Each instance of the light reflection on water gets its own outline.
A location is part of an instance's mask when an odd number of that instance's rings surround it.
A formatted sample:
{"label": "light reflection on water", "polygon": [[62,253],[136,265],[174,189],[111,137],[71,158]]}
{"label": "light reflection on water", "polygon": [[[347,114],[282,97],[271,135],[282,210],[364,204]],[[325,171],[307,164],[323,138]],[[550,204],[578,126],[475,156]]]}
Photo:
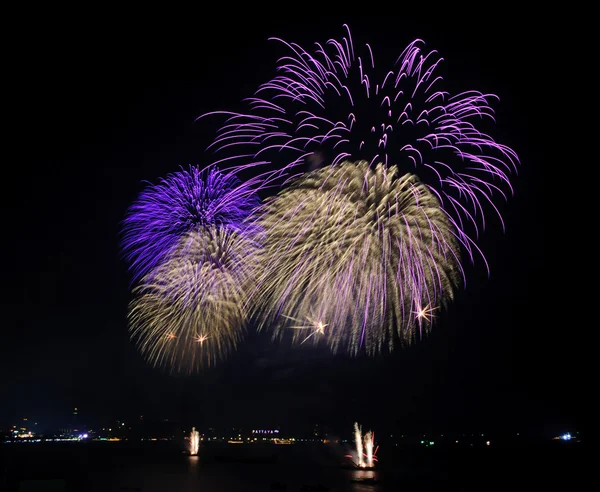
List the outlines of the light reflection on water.
{"label": "light reflection on water", "polygon": [[351,477],[351,486],[350,490],[357,492],[368,491],[378,491],[382,490],[381,477],[377,470],[356,470],[354,471],[350,471]]}
{"label": "light reflection on water", "polygon": [[[17,445],[0,449],[0,491],[31,490],[18,487],[29,482],[66,484],[57,490],[84,492],[233,492],[276,491],[297,492],[304,486],[324,486],[322,490],[360,492],[444,490],[479,491],[493,476],[494,490],[514,490],[515,479],[532,490],[552,489],[561,480],[569,486],[562,489],[575,490],[572,483],[582,461],[579,449],[562,447],[510,448],[482,452],[473,450],[408,452],[386,455],[386,462],[378,464],[375,470],[340,469],[340,461],[321,446],[308,447],[297,446],[274,449],[270,447],[225,448],[236,453],[227,457],[227,461],[217,459],[224,450],[189,456],[180,448],[170,444],[102,443],[96,444],[44,443],[37,445]],[[564,470],[564,474],[547,475],[547,469]],[[537,462],[543,463],[543,468],[534,468]],[[369,483],[373,477],[378,483]]]}
{"label": "light reflection on water", "polygon": [[103,481],[96,478],[94,490],[139,490],[145,492],[161,492],[165,491],[182,492],[196,492],[200,490],[204,492],[255,492],[276,491],[277,487],[285,486],[285,491],[297,491],[304,487],[324,486],[329,491],[378,492],[382,490],[381,485],[368,483],[368,479],[378,479],[377,471],[351,470],[342,470],[338,468],[321,468],[317,466],[237,463],[202,463],[201,458],[188,456],[186,466],[180,466],[169,464],[146,464],[129,468],[112,477],[106,476]]}

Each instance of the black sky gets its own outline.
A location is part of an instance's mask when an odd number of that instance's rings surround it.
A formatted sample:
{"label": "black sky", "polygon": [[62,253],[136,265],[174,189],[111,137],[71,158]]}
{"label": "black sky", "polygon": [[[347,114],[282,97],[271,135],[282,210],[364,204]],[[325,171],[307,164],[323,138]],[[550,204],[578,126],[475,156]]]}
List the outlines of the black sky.
{"label": "black sky", "polygon": [[[558,159],[545,149],[543,106],[551,91],[538,83],[547,69],[537,54],[543,41],[526,20],[515,22],[511,12],[465,16],[455,13],[387,15],[379,18],[360,15],[280,17],[272,21],[180,14],[174,22],[148,21],[135,15],[117,22],[113,13],[71,24],[66,18],[31,29],[31,43],[13,76],[18,116],[14,120],[17,137],[7,145],[18,149],[4,165],[3,215],[4,219],[2,290],[3,327],[0,348],[0,428],[24,415],[51,425],[60,423],[74,405],[91,421],[111,417],[127,419],[140,414],[210,422],[267,425],[305,419],[334,423],[356,418],[405,427],[530,427],[550,432],[577,425],[583,384],[578,378],[578,339],[566,336],[556,320],[546,271],[544,173]],[[128,340],[125,318],[130,278],[119,252],[118,231],[126,209],[143,187],[143,180],[153,181],[182,165],[211,162],[204,149],[211,139],[210,126],[193,123],[196,116],[213,109],[237,109],[241,100],[272,75],[277,51],[268,36],[279,36],[305,44],[341,35],[344,21],[351,25],[355,42],[371,42],[375,52],[392,57],[417,36],[442,53],[448,84],[453,88],[495,92],[500,96],[494,137],[517,150],[523,165],[514,182],[516,196],[501,208],[508,230],[491,227],[480,243],[490,263],[491,277],[487,279],[482,263],[468,270],[468,285],[426,341],[379,360],[334,358],[323,352],[271,346],[265,339],[254,337],[245,348],[220,367],[193,378],[168,376],[147,366]]]}

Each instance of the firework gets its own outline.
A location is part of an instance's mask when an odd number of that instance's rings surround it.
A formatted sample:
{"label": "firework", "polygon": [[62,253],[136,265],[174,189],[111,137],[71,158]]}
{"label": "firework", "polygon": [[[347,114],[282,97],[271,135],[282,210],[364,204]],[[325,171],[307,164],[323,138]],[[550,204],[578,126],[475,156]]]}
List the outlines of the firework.
{"label": "firework", "polygon": [[374,434],[372,431],[368,431],[365,435],[364,440],[364,447],[366,451],[365,456],[366,459],[365,466],[370,468],[374,467],[374,461],[377,461],[376,454],[377,450],[374,445]]}
{"label": "firework", "polygon": [[362,431],[360,426],[355,421],[354,428],[355,440],[357,456],[357,466],[364,467],[364,461],[363,444]]}
{"label": "firework", "polygon": [[[356,421],[354,424],[354,434],[356,449],[356,459],[355,466],[362,468],[373,468],[374,464],[377,460],[376,456],[378,448],[375,448],[374,441],[374,434],[372,431],[368,431],[363,438],[362,429]],[[350,454],[345,457],[352,458],[354,457]]]}
{"label": "firework", "polygon": [[193,427],[189,437],[190,445],[190,455],[194,456],[198,454],[200,442],[200,435],[198,431]]}
{"label": "firework", "polygon": [[203,170],[191,166],[186,170],[171,174],[157,184],[148,186],[131,207],[124,222],[123,248],[136,281],[149,274],[151,270],[162,264],[178,245],[183,237],[190,232],[213,226],[219,226],[240,232],[245,226],[245,219],[259,202],[251,181],[242,183],[231,173],[224,173],[213,167]]}
{"label": "firework", "polygon": [[266,233],[253,297],[254,307],[262,314],[261,325],[271,327],[276,338],[291,332],[294,341],[301,343],[325,341],[335,352],[340,348],[355,354],[363,348],[369,354],[377,353],[387,346],[391,350],[398,339],[407,342],[430,327],[433,311],[450,299],[461,270],[458,253],[458,243],[447,215],[439,205],[438,199],[413,175],[398,175],[397,167],[378,164],[373,170],[365,160],[357,163],[345,162],[338,166],[325,168],[307,174],[265,204],[256,220]]}
{"label": "firework", "polygon": [[265,166],[264,179],[270,182],[293,175],[297,166],[310,159],[312,167],[323,161],[334,165],[346,160],[366,160],[372,165],[380,162],[397,165],[402,173],[413,173],[429,186],[451,218],[454,227],[471,258],[478,249],[473,239],[485,225],[485,209],[499,212],[494,204],[496,196],[506,198],[512,191],[509,176],[517,169],[518,157],[512,149],[495,141],[486,131],[486,122],[494,123],[492,104],[497,96],[470,90],[452,95],[443,89],[439,66],[443,59],[434,51],[424,51],[424,42],[418,39],[412,42],[402,51],[395,64],[381,70],[376,66],[373,51],[368,44],[357,50],[346,25],[347,35],[340,40],[331,39],[325,45],[316,42],[313,49],[305,49],[297,44],[273,38],[284,45],[286,52],[277,62],[277,76],[260,86],[253,97],[247,99],[249,110],[238,113],[222,111],[213,112],[226,118],[209,149],[216,153],[220,162],[234,163],[234,167]]}
{"label": "firework", "polygon": [[246,314],[243,302],[246,290],[251,288],[252,273],[257,269],[251,264],[256,255],[256,243],[244,235],[221,226],[212,226],[188,233],[166,260],[143,278],[139,286],[134,289],[135,297],[130,306],[129,316],[131,337],[136,340],[143,356],[155,366],[168,367],[177,372],[192,372],[211,365],[227,356],[242,339]]}

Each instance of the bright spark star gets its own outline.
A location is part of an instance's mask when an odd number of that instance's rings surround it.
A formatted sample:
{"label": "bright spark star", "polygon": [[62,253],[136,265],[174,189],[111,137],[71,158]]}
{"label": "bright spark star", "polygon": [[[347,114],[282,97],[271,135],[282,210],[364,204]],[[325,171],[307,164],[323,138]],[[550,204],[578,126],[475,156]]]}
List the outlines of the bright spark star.
{"label": "bright spark star", "polygon": [[[308,324],[298,325],[289,327],[292,329],[309,329],[314,331],[305,338],[301,343],[302,344],[308,340],[311,337],[318,334],[324,335],[324,330],[328,325],[319,320],[313,319],[307,316]],[[283,316],[288,319],[289,319],[298,323],[302,323],[302,321],[288,316]]]}
{"label": "bright spark star", "polygon": [[320,321],[319,321],[316,326],[316,332],[320,334],[324,334],[324,328],[328,325],[326,324],[325,324]]}
{"label": "bright spark star", "polygon": [[433,311],[439,308],[435,307],[431,308],[429,304],[423,308],[418,309],[417,311],[413,311],[414,314],[416,314],[416,318],[421,320],[425,319],[424,320],[430,322],[433,317]]}
{"label": "bright spark star", "polygon": [[205,341],[210,337],[206,335],[201,335],[197,337],[196,336],[195,341],[201,344],[202,345],[204,341]]}

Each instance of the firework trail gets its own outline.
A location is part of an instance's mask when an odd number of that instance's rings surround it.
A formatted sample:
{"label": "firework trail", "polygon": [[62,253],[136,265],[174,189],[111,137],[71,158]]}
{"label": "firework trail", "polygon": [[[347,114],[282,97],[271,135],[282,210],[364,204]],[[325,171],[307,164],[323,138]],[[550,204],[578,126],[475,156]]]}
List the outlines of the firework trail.
{"label": "firework trail", "polygon": [[247,112],[218,111],[200,116],[221,115],[226,119],[209,149],[216,154],[217,160],[237,168],[257,167],[265,170],[262,176],[266,183],[293,175],[306,160],[313,159],[312,167],[321,160],[336,165],[345,160],[366,160],[372,165],[380,162],[397,165],[402,173],[414,173],[438,198],[442,207],[453,217],[453,225],[472,261],[475,251],[481,253],[473,240],[486,225],[484,210],[493,210],[502,221],[494,202],[497,196],[505,198],[511,193],[510,174],[517,171],[518,157],[512,149],[497,142],[482,130],[487,121],[494,122],[492,103],[498,97],[472,90],[452,95],[443,89],[439,66],[443,59],[434,51],[424,51],[424,42],[418,39],[408,45],[389,69],[376,69],[374,52],[368,44],[356,50],[348,26],[347,33],[341,40],[330,39],[326,44],[315,43],[313,49],[305,49],[300,45],[273,38],[284,45],[286,52],[277,62],[277,76],[260,86],[254,95],[246,100],[249,108]]}
{"label": "firework trail", "polygon": [[274,338],[291,332],[294,341],[301,343],[325,341],[334,352],[342,348],[356,355],[363,347],[367,354],[376,354],[387,346],[391,351],[396,340],[408,342],[430,326],[432,311],[450,299],[461,270],[458,254],[458,243],[447,215],[440,207],[438,199],[412,175],[399,176],[396,167],[379,164],[373,170],[366,161],[356,163],[344,162],[341,166],[323,168],[307,174],[264,204],[255,222],[264,230],[264,242],[256,278],[257,285],[252,298],[254,310],[263,315],[259,326],[272,328]]}
{"label": "firework trail", "polygon": [[247,316],[243,303],[246,291],[251,289],[252,276],[256,269],[252,262],[256,255],[256,243],[241,233],[229,230],[221,226],[213,226],[188,233],[163,264],[151,271],[134,290],[135,297],[130,306],[129,317],[131,337],[135,339],[143,356],[155,366],[168,367],[177,372],[192,372],[211,365],[227,356],[241,341]]}
{"label": "firework trail", "polygon": [[254,190],[252,180],[242,183],[232,172],[224,173],[213,167],[202,170],[191,165],[188,170],[183,170],[169,175],[157,184],[148,186],[130,208],[124,222],[122,246],[133,273],[134,280],[139,280],[165,261],[187,233],[211,226],[220,226],[239,232],[247,227],[245,220],[259,202]]}

